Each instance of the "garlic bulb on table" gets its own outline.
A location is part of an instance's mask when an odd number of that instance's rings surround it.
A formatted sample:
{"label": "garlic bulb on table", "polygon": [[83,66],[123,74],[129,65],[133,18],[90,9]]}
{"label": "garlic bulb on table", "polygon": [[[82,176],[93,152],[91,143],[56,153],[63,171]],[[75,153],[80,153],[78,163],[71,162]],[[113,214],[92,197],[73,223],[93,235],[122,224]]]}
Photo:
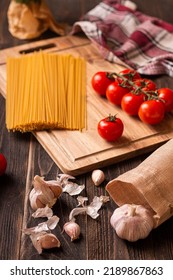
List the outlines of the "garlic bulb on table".
{"label": "garlic bulb on table", "polygon": [[141,205],[129,204],[125,204],[114,210],[112,217],[111,215],[110,223],[115,230],[117,234],[120,238],[125,239],[129,241],[137,241],[137,240],[146,238],[154,227],[153,212]]}

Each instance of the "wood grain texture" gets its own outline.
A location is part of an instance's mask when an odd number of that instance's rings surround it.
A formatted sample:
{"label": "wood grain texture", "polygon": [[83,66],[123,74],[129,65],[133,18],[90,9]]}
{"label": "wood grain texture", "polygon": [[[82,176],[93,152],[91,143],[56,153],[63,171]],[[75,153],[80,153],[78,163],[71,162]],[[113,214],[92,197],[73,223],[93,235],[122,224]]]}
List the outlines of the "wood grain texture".
{"label": "wood grain texture", "polygon": [[[152,231],[148,238],[132,243],[119,239],[111,227],[109,221],[111,215],[116,206],[112,200],[104,208],[100,210],[100,215],[96,221],[86,216],[78,216],[77,221],[81,227],[81,238],[72,244],[69,237],[62,232],[63,225],[68,218],[69,211],[76,206],[76,200],[64,194],[54,207],[54,212],[61,217],[60,222],[55,231],[61,242],[61,248],[44,251],[42,255],[38,255],[36,251],[33,247],[29,238],[21,232],[23,228],[36,225],[39,222],[34,220],[31,216],[32,212],[28,200],[28,196],[32,186],[33,175],[38,174],[48,179],[54,179],[59,172],[61,171],[39,143],[31,134],[10,133],[6,130],[5,121],[5,99],[0,94],[0,151],[6,156],[8,163],[6,174],[0,177],[0,222],[1,226],[0,245],[0,259],[7,260],[15,259],[28,260],[85,260],[89,259],[112,260],[123,260],[127,259],[134,260],[173,260],[173,218],[170,219],[156,229]],[[106,178],[105,182],[99,187],[95,188],[91,181],[91,172],[76,177],[76,181],[81,184],[85,182],[86,188],[84,194],[91,200],[94,195],[98,195],[105,194],[105,188],[106,183],[121,174],[135,167],[149,155],[149,151],[145,155],[141,155],[129,160],[124,159],[122,162],[103,168]],[[0,49],[30,43],[30,41],[21,41],[11,36],[8,31],[6,12],[10,1],[0,0]],[[143,1],[136,1],[140,8],[151,15],[155,15],[168,20],[172,23],[172,0],[159,1],[155,0],[151,1],[147,0]],[[67,11],[75,16],[82,13],[81,7],[86,8],[91,8],[88,3],[93,6],[99,1],[81,1],[82,5],[78,11],[74,5],[80,1],[64,1],[63,8],[66,4]],[[173,88],[173,82],[172,78],[165,76],[153,77],[158,86],[168,86]],[[49,4],[52,9],[64,17],[60,6],[61,0],[54,1],[50,0]],[[47,32],[39,38],[40,40],[55,37],[55,34]]]}
{"label": "wood grain texture", "polygon": [[4,127],[5,121],[4,108],[5,104],[4,100],[1,95],[0,100],[0,109],[1,113],[0,126],[0,152],[4,154],[7,159],[7,170],[6,174],[0,177],[0,222],[2,226],[1,231],[0,243],[1,253],[1,259],[18,259],[19,257],[21,234],[23,219],[23,209],[25,197],[25,184],[27,168],[28,154],[28,146],[30,135],[27,134],[22,136],[18,134],[9,133]]}

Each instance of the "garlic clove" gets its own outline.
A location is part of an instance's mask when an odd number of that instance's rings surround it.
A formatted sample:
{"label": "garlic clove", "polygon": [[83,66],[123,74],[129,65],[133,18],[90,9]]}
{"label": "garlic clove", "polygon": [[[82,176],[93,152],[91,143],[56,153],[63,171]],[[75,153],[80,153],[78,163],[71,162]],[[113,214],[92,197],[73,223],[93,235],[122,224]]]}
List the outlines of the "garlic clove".
{"label": "garlic clove", "polygon": [[95,186],[99,186],[105,179],[105,176],[103,171],[98,169],[97,169],[93,171],[91,177],[93,182]]}
{"label": "garlic clove", "polygon": [[35,212],[38,208],[44,208],[45,205],[41,202],[39,198],[39,194],[36,192],[34,188],[33,188],[30,193],[29,195],[29,199],[31,207]]}
{"label": "garlic clove", "polygon": [[62,191],[62,186],[60,180],[52,180],[48,181],[44,181],[44,185],[45,184],[51,189],[54,194],[55,197],[57,198],[61,195]]}
{"label": "garlic clove", "polygon": [[65,223],[64,227],[63,228],[66,233],[71,237],[71,241],[73,241],[79,238],[80,232],[80,226],[76,223],[72,221]]}
{"label": "garlic clove", "polygon": [[33,244],[36,249],[40,255],[42,253],[42,249],[46,249],[57,248],[55,247],[59,248],[60,246],[61,245],[59,240],[54,234],[50,233],[39,233],[41,234],[32,235],[30,236]]}
{"label": "garlic clove", "polygon": [[49,185],[49,187],[53,193],[56,198],[60,197],[60,196],[62,192],[62,187],[59,185]]}
{"label": "garlic clove", "polygon": [[49,197],[49,195],[51,196],[53,192],[53,195],[57,198],[61,195],[62,191],[61,183],[60,182],[55,180],[45,181],[44,178],[37,175],[34,178],[33,184],[35,189],[37,190],[37,189],[42,191],[45,195]]}
{"label": "garlic clove", "polygon": [[57,237],[53,234],[52,233],[48,233],[48,234],[43,235],[37,238],[37,242],[39,242],[40,243],[42,248],[44,249],[48,249],[58,247],[59,249],[60,245],[60,242]]}
{"label": "garlic clove", "polygon": [[[52,187],[57,187],[58,192],[58,196],[60,193],[61,195],[62,189],[58,182],[56,185],[56,181],[45,181],[44,178],[41,177],[37,175],[34,178],[33,184],[34,188],[42,194],[43,203],[47,204],[48,201],[52,200],[55,196],[54,191],[53,193],[54,188]],[[51,186],[52,188],[52,189],[50,188]]]}
{"label": "garlic clove", "polygon": [[29,198],[30,198],[31,207],[35,210],[39,208],[42,208],[46,206],[47,205],[51,208],[56,202],[58,197],[60,196],[62,192],[62,188],[60,183],[59,182],[54,180],[50,181],[45,181],[44,178],[41,177],[37,175],[34,177],[33,184],[34,187],[30,194]]}

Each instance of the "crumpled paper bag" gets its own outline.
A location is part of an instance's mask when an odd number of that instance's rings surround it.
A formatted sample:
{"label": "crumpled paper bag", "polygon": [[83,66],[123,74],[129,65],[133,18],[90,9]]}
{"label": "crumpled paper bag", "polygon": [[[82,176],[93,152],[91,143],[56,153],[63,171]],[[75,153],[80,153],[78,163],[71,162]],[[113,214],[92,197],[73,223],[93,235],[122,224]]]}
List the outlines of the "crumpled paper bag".
{"label": "crumpled paper bag", "polygon": [[64,35],[65,33],[65,27],[57,23],[54,19],[51,13],[51,12],[44,1],[42,0],[38,2],[32,1],[28,4],[19,3],[14,0],[12,0],[9,6],[7,13],[8,20],[9,26],[9,30],[11,34],[19,39],[30,39],[38,37],[44,32],[48,29],[49,29],[60,35]]}
{"label": "crumpled paper bag", "polygon": [[154,219],[156,228],[158,226],[168,219],[173,216],[173,138],[157,149],[138,166],[120,175],[116,178],[112,180],[107,184],[106,188],[109,194],[118,206],[121,206],[125,204],[133,204],[142,205],[147,208],[155,212]]}

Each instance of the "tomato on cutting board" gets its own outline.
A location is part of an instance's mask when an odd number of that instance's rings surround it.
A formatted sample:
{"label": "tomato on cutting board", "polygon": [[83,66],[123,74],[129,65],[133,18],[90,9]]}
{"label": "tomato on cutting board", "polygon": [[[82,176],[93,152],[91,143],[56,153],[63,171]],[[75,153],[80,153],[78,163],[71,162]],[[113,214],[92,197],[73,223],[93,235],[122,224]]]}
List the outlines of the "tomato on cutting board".
{"label": "tomato on cutting board", "polygon": [[6,170],[7,164],[7,163],[6,159],[2,153],[0,153],[0,176],[4,174]]}
{"label": "tomato on cutting board", "polygon": [[109,115],[109,116],[99,121],[97,128],[99,135],[104,139],[109,142],[113,142],[120,138],[122,136],[124,128],[124,125],[121,119],[116,117],[116,115],[112,116],[113,115]]}
{"label": "tomato on cutting board", "polygon": [[128,114],[132,116],[138,115],[138,111],[140,106],[145,100],[145,94],[138,92],[140,93],[136,93],[130,92],[126,94],[125,94],[122,99],[121,103],[121,107],[123,111],[124,111]]}
{"label": "tomato on cutting board", "polygon": [[159,98],[161,98],[164,102],[166,112],[171,112],[173,109],[173,90],[172,90],[169,88],[162,88],[158,89],[158,94]]}
{"label": "tomato on cutting board", "polygon": [[126,78],[127,79],[131,81],[134,81],[141,78],[140,74],[136,71],[131,69],[127,69],[129,68],[125,69],[119,72],[119,74]]}
{"label": "tomato on cutting board", "polygon": [[163,102],[159,100],[152,99],[150,100],[144,101],[140,106],[139,108],[138,115],[142,122],[153,125],[160,123],[163,119],[165,114],[165,107]]}
{"label": "tomato on cutting board", "polygon": [[91,80],[91,84],[93,88],[96,92],[97,93],[102,96],[105,96],[106,94],[106,90],[109,85],[110,84],[115,80],[108,72],[100,71],[96,73],[95,73],[92,78]]}
{"label": "tomato on cutting board", "polygon": [[108,86],[106,92],[106,96],[109,101],[115,105],[121,105],[121,101],[124,95],[130,91],[130,89],[129,88],[124,86],[121,81],[120,82],[117,78],[115,81]]}
{"label": "tomato on cutting board", "polygon": [[155,91],[156,89],[156,85],[152,80],[143,78],[139,78],[141,79],[138,79],[134,81],[134,85],[138,87],[144,91]]}

